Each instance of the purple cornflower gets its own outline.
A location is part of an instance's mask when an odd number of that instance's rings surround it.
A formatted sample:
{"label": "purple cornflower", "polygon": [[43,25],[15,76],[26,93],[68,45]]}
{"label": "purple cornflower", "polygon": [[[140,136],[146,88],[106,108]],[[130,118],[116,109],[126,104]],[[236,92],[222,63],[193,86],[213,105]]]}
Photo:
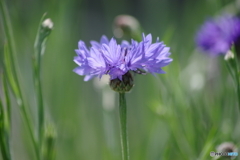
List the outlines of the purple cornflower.
{"label": "purple cornflower", "polygon": [[131,43],[123,40],[121,44],[117,44],[116,40],[113,37],[110,41],[106,36],[102,36],[100,43],[95,41],[91,41],[91,46],[89,50],[83,41],[79,41],[78,45],[78,49],[75,50],[77,55],[74,59],[74,62],[79,65],[74,71],[75,72],[80,75],[85,75],[84,81],[87,81],[94,77],[100,77],[105,74],[109,74],[111,80],[119,78],[118,79],[122,81],[122,77],[130,71],[141,74],[147,72],[149,72],[153,74],[158,73],[165,73],[161,68],[169,64],[173,60],[169,58],[170,54],[170,48],[165,46],[162,42],[158,42],[158,40],[154,43],[152,43],[152,37],[149,33],[146,37],[143,33],[143,39],[140,43],[131,39]]}
{"label": "purple cornflower", "polygon": [[216,19],[210,19],[206,21],[197,34],[196,38],[196,42],[197,46],[201,48],[204,51],[212,55],[226,54],[227,51],[231,49],[232,44],[236,42],[239,39],[240,35],[240,20],[236,17],[229,15],[224,15],[226,16],[219,17]]}

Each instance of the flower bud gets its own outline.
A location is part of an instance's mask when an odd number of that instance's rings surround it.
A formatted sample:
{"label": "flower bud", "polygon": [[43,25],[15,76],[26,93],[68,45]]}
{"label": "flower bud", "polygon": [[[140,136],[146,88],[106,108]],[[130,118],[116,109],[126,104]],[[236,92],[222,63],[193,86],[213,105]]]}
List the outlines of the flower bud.
{"label": "flower bud", "polygon": [[37,34],[34,46],[35,50],[34,55],[34,57],[35,61],[37,59],[39,55],[43,55],[45,50],[45,44],[47,39],[51,32],[53,28],[53,23],[50,18],[48,18],[43,21],[41,20]]}
{"label": "flower bud", "polygon": [[226,61],[233,59],[234,59],[234,55],[232,51],[229,50],[226,54],[224,58]]}
{"label": "flower bud", "polygon": [[47,19],[45,19],[42,24],[42,27],[45,28],[52,29],[53,27],[53,23],[51,19],[49,18]]}
{"label": "flower bud", "polygon": [[55,152],[56,148],[55,145],[57,134],[55,128],[52,123],[47,123],[46,126],[44,136],[44,140],[43,155],[43,159],[46,160],[54,160],[55,158]]}
{"label": "flower bud", "polygon": [[53,28],[53,23],[49,17],[48,19],[46,19],[42,22],[40,32],[40,38],[42,38],[42,40],[46,38],[51,32]]}
{"label": "flower bud", "polygon": [[121,80],[117,78],[110,81],[110,87],[115,91],[121,93],[129,92],[133,86],[134,85],[133,81],[134,82],[132,74],[129,72],[128,72],[122,76],[122,80]]}
{"label": "flower bud", "polygon": [[113,26],[113,32],[116,38],[122,38],[123,36],[127,36],[131,38],[139,38],[139,35],[141,39],[141,34],[140,25],[137,19],[132,16],[128,15],[120,15],[115,18]]}

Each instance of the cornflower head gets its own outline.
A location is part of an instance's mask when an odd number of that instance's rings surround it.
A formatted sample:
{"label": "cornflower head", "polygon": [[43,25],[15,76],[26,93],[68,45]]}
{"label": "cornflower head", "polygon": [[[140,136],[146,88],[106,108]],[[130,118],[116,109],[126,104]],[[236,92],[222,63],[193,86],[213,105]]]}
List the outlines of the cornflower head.
{"label": "cornflower head", "polygon": [[232,45],[238,41],[240,37],[240,19],[231,15],[225,15],[214,19],[210,19],[205,22],[202,26],[198,32],[195,40],[198,47],[200,48],[207,53],[211,55],[216,56],[214,55],[226,54],[228,50],[230,50]]}
{"label": "cornflower head", "polygon": [[131,39],[131,44],[127,41],[123,41],[119,45],[116,40],[113,38],[109,40],[106,36],[102,36],[100,42],[90,41],[91,45],[90,49],[87,48],[84,42],[80,40],[78,44],[78,49],[75,50],[77,55],[74,59],[74,62],[79,66],[73,70],[74,72],[80,75],[85,75],[84,81],[88,81],[94,77],[98,77],[100,78],[105,74],[110,75],[110,86],[116,91],[120,92],[124,92],[128,91],[132,88],[133,84],[133,78],[130,72],[134,72],[140,74],[144,74],[148,72],[154,75],[157,73],[165,73],[161,68],[169,64],[173,60],[169,58],[170,54],[170,48],[165,46],[163,42],[159,42],[158,40],[154,43],[152,43],[152,37],[151,33],[146,36],[143,34],[141,43]]}

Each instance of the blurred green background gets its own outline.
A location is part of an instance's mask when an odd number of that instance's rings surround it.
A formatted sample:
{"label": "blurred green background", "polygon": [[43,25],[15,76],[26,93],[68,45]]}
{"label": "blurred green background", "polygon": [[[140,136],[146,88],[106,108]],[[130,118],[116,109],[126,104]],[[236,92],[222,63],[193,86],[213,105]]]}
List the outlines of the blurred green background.
{"label": "blurred green background", "polygon": [[[21,72],[21,84],[24,89],[24,97],[31,107],[29,109],[34,122],[36,125],[36,106],[32,76],[31,59],[35,37],[40,19],[45,11],[54,23],[54,28],[48,40],[45,54],[42,61],[42,74],[44,102],[46,110],[46,120],[54,124],[57,130],[56,155],[56,160],[120,160],[121,156],[117,101],[117,94],[110,90],[105,81],[94,80],[84,82],[82,77],[71,71],[77,66],[73,61],[79,39],[84,41],[89,45],[89,40],[99,40],[103,33],[110,38],[114,36],[112,31],[113,21],[115,17],[121,14],[130,14],[138,19],[145,33],[152,33],[154,39],[159,36],[171,49],[173,62],[164,69],[168,74],[153,76],[149,74],[145,76],[135,75],[135,86],[131,92],[126,95],[128,107],[128,129],[131,160],[204,160],[211,159],[208,152],[216,150],[216,146],[226,141],[231,141],[240,147],[240,122],[234,83],[226,68],[223,57],[210,58],[197,50],[194,43],[194,36],[199,27],[207,17],[211,17],[225,11],[234,13],[238,8],[235,1],[227,0],[67,0],[6,0],[13,28],[14,38],[17,50],[17,57],[19,68]],[[15,160],[34,160],[33,147],[29,140],[29,134],[21,117],[19,109],[13,97],[13,106],[12,111],[13,117],[11,139],[12,154]],[[3,54],[4,36],[3,25],[0,24],[0,53]]]}

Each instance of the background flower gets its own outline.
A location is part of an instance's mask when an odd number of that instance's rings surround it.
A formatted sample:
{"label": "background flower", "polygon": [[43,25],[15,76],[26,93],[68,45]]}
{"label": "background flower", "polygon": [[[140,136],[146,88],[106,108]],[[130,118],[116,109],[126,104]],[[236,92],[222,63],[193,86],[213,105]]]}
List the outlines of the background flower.
{"label": "background flower", "polygon": [[231,47],[234,42],[239,38],[240,34],[240,20],[236,17],[229,15],[225,15],[221,17],[219,17],[216,19],[210,19],[205,22],[197,34],[196,41],[197,45],[204,51],[210,54],[211,55],[226,54],[226,53]]}

